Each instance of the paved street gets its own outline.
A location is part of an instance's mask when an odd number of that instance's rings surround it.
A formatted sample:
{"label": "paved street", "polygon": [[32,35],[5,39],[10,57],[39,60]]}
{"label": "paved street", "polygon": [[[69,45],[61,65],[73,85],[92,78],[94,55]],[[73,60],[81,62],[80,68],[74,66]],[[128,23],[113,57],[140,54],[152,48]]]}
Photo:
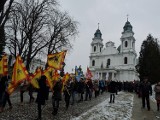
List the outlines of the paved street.
{"label": "paved street", "polygon": [[[117,96],[116,94],[116,99],[115,103],[109,103],[109,93],[104,93],[97,98],[94,98],[90,101],[84,101],[71,106],[70,106],[68,110],[65,109],[64,101],[61,101],[58,116],[54,116],[50,113],[52,113],[51,94],[49,99],[46,103],[46,104],[42,109],[42,116],[43,120],[95,120],[160,120],[160,112],[156,112],[156,105],[154,101],[151,101],[151,110],[149,111],[146,109],[141,109],[141,99],[137,97],[137,95],[130,93],[120,92]],[[19,103],[20,99],[19,98],[19,93],[14,93],[11,97],[13,105],[13,109],[11,110],[7,110],[8,106],[7,104],[5,111],[4,112],[0,114],[0,120],[34,120],[37,116],[37,104],[35,103],[30,104],[28,103],[29,99],[27,91],[24,95],[25,96],[24,100],[24,104],[22,107]],[[33,95],[36,96],[36,94]]]}
{"label": "paved street", "polygon": [[138,95],[134,95],[133,107],[132,114],[132,120],[160,120],[160,111],[157,111],[156,104],[156,102],[154,100],[150,99],[151,109],[152,110],[148,111],[147,108],[143,109],[141,109],[142,104],[141,103],[141,99],[136,96]]}

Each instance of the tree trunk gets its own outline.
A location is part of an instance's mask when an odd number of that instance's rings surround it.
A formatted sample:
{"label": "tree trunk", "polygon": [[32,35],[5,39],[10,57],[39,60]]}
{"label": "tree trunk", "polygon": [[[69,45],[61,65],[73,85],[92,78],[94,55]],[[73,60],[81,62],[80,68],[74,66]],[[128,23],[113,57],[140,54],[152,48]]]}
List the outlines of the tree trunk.
{"label": "tree trunk", "polygon": [[2,57],[5,47],[5,31],[3,26],[0,26],[0,59]]}

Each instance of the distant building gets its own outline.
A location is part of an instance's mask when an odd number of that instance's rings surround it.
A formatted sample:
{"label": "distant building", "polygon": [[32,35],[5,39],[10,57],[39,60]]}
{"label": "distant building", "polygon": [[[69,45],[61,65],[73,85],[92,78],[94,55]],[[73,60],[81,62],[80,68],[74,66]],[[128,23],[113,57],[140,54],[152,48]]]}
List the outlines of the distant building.
{"label": "distant building", "polygon": [[95,33],[91,43],[91,52],[89,57],[90,59],[90,63],[89,67],[94,76],[94,79],[106,79],[122,81],[128,81],[139,80],[138,75],[135,68],[137,62],[136,61],[137,53],[136,55],[135,46],[135,42],[134,33],[132,30],[132,26],[128,20],[127,18],[127,21],[124,26],[121,38],[120,37],[121,42],[120,46],[117,48],[115,46],[113,42],[112,41],[108,41],[105,45],[105,48],[104,46],[101,32],[98,27]]}
{"label": "distant building", "polygon": [[[45,62],[40,59],[34,58],[30,64],[30,70],[28,72],[34,73],[37,68],[37,67],[41,67],[41,68],[45,69],[46,62]],[[15,58],[12,56],[8,54],[7,54],[9,62],[9,68],[11,68],[10,71],[10,73],[12,73],[12,69],[13,65],[15,62]],[[27,64],[25,63],[24,63],[25,65]]]}

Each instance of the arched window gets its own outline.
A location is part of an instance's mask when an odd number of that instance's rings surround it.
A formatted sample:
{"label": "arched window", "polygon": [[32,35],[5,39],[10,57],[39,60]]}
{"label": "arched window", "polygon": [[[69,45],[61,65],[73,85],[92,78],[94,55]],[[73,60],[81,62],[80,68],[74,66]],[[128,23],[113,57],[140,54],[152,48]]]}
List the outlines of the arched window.
{"label": "arched window", "polygon": [[95,66],[95,60],[92,61],[92,66]]}
{"label": "arched window", "polygon": [[107,59],[107,64],[110,65],[110,59]]}
{"label": "arched window", "polygon": [[125,42],[125,47],[129,46],[128,45],[128,42],[126,40]]}
{"label": "arched window", "polygon": [[96,50],[96,46],[94,46],[94,53]]}
{"label": "arched window", "polygon": [[126,56],[124,59],[124,64],[127,64],[127,60],[128,61]]}
{"label": "arched window", "polygon": [[111,62],[111,60],[109,59],[107,59],[107,66],[106,66],[108,69]]}
{"label": "arched window", "polygon": [[101,52],[102,48],[101,46],[100,48],[100,52]]}

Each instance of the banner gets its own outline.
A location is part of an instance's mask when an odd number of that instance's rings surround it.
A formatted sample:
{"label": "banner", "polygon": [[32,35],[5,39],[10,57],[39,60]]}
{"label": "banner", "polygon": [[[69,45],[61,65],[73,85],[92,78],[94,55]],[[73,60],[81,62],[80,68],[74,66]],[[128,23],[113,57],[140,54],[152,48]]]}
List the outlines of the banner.
{"label": "banner", "polygon": [[9,95],[12,94],[17,87],[17,85],[12,84],[14,83],[9,83],[8,85],[7,92]]}
{"label": "banner", "polygon": [[27,71],[25,66],[23,62],[22,61],[21,57],[18,55],[16,58],[16,60],[14,64],[13,72],[12,77],[12,82],[15,84],[21,83],[23,80],[27,80],[29,76],[28,75],[28,71]]}
{"label": "banner", "polygon": [[67,51],[66,50],[58,53],[48,55],[47,62],[48,66],[53,67],[53,68],[58,70],[62,69],[65,57]]}
{"label": "banner", "polygon": [[53,74],[55,70],[53,69],[55,68],[48,67],[45,71],[44,69],[43,75],[45,75],[47,79],[47,82],[51,90],[53,89],[53,80],[54,82],[53,78]]}
{"label": "banner", "polygon": [[2,75],[6,76],[8,73],[8,66],[7,55],[6,54],[4,55],[3,56],[0,62],[0,75]]}
{"label": "banner", "polygon": [[93,76],[89,68],[87,67],[86,77],[87,79],[91,79]]}
{"label": "banner", "polygon": [[64,86],[69,79],[70,78],[70,74],[68,72],[63,76],[62,81],[62,92],[64,90]]}
{"label": "banner", "polygon": [[30,80],[29,81],[33,86],[35,88],[39,89],[39,86],[38,81],[41,77],[42,73],[41,68],[38,68],[33,75],[30,76]]}
{"label": "banner", "polygon": [[83,77],[84,77],[83,72],[81,66],[79,66],[79,69],[76,65],[75,67],[75,76],[77,81],[79,82],[82,76]]}

